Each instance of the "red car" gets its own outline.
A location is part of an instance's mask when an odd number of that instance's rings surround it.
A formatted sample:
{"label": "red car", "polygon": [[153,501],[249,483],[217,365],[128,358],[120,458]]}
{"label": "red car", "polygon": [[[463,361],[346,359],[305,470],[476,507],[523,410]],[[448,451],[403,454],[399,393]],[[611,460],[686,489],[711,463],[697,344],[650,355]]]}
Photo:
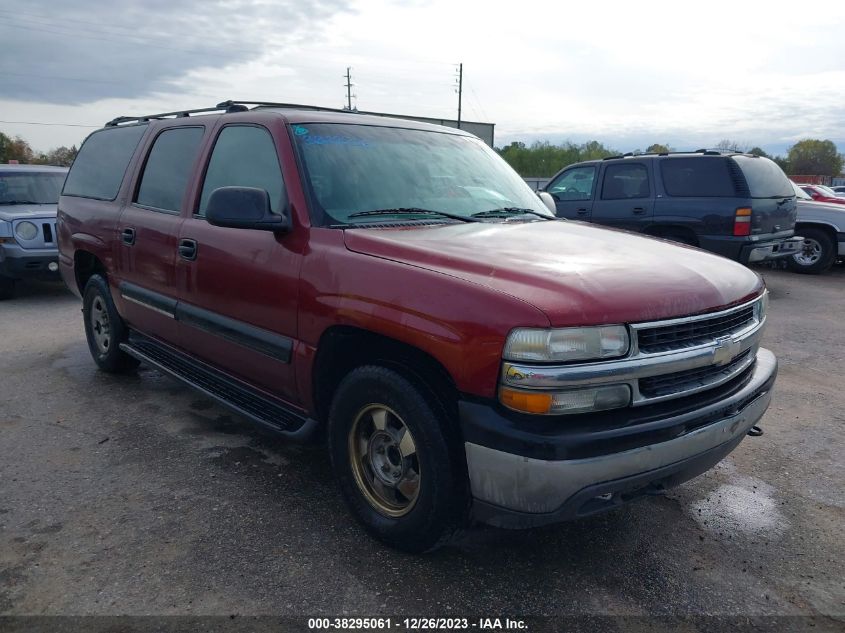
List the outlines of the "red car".
{"label": "red car", "polygon": [[[337,480],[353,515],[377,538],[412,552],[433,549],[472,518],[501,526],[524,527],[586,516],[674,486],[707,470],[735,449],[769,406],[777,369],[776,357],[760,345],[766,318],[767,292],[758,274],[728,259],[658,239],[557,219],[542,201],[490,147],[464,131],[403,120],[274,104],[252,108],[231,101],[209,109],[117,119],[85,140],[67,178],[59,204],[60,268],[67,285],[82,298],[85,329],[93,359],[104,372],[130,371],[141,361],[173,376],[275,433],[292,439],[325,438]],[[116,398],[105,383],[96,398]]]}
{"label": "red car", "polygon": [[811,196],[814,201],[840,204],[845,205],[845,198],[839,197],[833,194],[826,188],[818,185],[804,184],[797,185],[802,188],[807,194]]}

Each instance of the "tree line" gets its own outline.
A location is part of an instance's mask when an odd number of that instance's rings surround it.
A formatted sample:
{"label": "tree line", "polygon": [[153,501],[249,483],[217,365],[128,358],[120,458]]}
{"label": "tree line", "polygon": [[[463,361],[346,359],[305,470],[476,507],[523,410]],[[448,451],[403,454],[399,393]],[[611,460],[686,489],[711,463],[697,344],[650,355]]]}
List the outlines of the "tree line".
{"label": "tree line", "polygon": [[[555,145],[547,141],[537,141],[529,146],[521,142],[514,142],[495,150],[523,177],[550,177],[565,166],[578,162],[622,155],[620,151],[608,147],[597,141],[592,141],[580,144],[569,142]],[[752,147],[726,138],[715,145],[715,149],[744,152],[772,159],[788,174],[837,176],[844,172],[845,158],[839,153],[835,144],[829,140],[806,139],[797,142],[789,148],[785,156],[769,155],[759,147]],[[633,150],[633,154],[677,151],[667,144],[654,143],[643,150]]]}
{"label": "tree line", "polygon": [[[550,177],[565,166],[582,161],[599,159],[622,154],[618,150],[610,148],[595,140],[579,144],[567,142],[555,145],[547,141],[537,141],[529,146],[521,142],[513,142],[496,150],[522,177]],[[771,156],[758,147],[751,147],[726,138],[715,145],[715,149],[745,152],[772,159],[788,174],[837,176],[842,173],[845,160],[831,140],[804,139],[789,147],[786,156]],[[19,136],[11,138],[0,131],[0,164],[15,160],[23,164],[40,164],[70,166],[79,150],[75,145],[69,148],[62,145],[45,153],[35,152],[26,141]],[[654,143],[645,149],[645,153],[658,153],[676,151],[667,144]],[[643,153],[639,148],[634,154]]]}
{"label": "tree line", "polygon": [[69,148],[64,146],[58,147],[44,153],[34,151],[27,141],[18,136],[13,139],[0,131],[0,164],[16,160],[22,164],[41,164],[46,165],[69,166],[73,161],[78,151],[75,145]]}

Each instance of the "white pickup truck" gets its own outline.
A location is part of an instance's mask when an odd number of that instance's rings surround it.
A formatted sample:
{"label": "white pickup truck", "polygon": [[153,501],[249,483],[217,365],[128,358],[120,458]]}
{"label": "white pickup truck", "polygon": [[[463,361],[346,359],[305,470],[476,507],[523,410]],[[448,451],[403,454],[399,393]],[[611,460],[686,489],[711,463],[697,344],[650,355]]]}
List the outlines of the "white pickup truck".
{"label": "white pickup truck", "polygon": [[797,198],[798,215],[795,230],[796,234],[804,238],[801,250],[786,260],[790,270],[802,273],[817,274],[826,271],[839,259],[845,257],[845,205],[821,202],[816,202],[798,186],[794,185]]}

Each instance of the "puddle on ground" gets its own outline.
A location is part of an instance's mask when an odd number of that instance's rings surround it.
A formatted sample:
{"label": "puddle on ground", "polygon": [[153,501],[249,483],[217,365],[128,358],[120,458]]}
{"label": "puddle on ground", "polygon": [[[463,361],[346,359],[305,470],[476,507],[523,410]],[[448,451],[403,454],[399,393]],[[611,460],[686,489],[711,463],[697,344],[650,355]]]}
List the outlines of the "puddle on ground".
{"label": "puddle on ground", "polygon": [[[720,485],[709,492],[705,498],[694,501],[689,505],[689,512],[702,528],[712,533],[720,533],[726,536],[737,534],[750,536],[762,534],[779,535],[787,530],[790,524],[780,509],[781,503],[777,498],[775,488],[759,479],[736,474],[735,472],[728,475],[729,482]],[[735,469],[728,467],[729,472]]]}

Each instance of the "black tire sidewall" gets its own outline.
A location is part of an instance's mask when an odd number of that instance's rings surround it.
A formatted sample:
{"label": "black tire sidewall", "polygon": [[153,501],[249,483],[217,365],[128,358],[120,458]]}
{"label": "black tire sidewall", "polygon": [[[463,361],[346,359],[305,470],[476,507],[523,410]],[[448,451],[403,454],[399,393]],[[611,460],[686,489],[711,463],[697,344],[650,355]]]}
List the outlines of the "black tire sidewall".
{"label": "black tire sidewall", "polygon": [[[344,497],[353,515],[376,538],[396,548],[412,552],[424,552],[435,548],[447,540],[464,521],[468,496],[465,469],[458,460],[454,444],[456,439],[444,431],[446,422],[429,403],[421,390],[393,370],[377,366],[366,366],[354,370],[342,381],[335,394],[329,415],[328,436],[332,465]],[[382,404],[396,412],[413,435],[420,463],[421,481],[419,494],[412,510],[401,518],[388,517],[378,512],[367,500],[359,489],[353,473],[348,450],[348,435],[358,413],[369,404]]]}
{"label": "black tire sidewall", "polygon": [[817,274],[826,271],[835,262],[834,242],[824,231],[812,228],[798,229],[795,232],[804,237],[809,238],[819,243],[822,249],[822,254],[819,260],[811,265],[803,265],[797,262],[794,256],[788,257],[787,264],[790,269],[795,272],[811,274]]}
{"label": "black tire sidewall", "polygon": [[[128,331],[114,304],[108,284],[105,278],[99,275],[93,275],[87,282],[83,292],[83,318],[86,337],[90,353],[100,369],[108,372],[117,373],[130,370],[137,366],[138,362],[120,349],[119,344],[127,338]],[[96,296],[102,297],[109,320],[111,342],[108,350],[104,353],[100,351],[94,339],[90,318],[91,307]]]}

